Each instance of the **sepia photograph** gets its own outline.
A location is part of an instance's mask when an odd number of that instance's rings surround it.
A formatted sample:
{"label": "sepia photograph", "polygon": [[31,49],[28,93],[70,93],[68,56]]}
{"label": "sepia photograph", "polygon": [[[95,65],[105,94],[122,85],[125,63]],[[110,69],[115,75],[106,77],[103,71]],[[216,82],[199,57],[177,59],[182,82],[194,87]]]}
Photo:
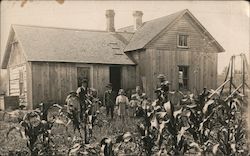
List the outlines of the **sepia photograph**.
{"label": "sepia photograph", "polygon": [[47,0],[1,0],[0,44],[0,156],[246,156],[250,155],[250,108],[248,104],[250,98],[249,67],[250,53],[250,3],[246,1],[150,1],[137,0],[113,1]]}

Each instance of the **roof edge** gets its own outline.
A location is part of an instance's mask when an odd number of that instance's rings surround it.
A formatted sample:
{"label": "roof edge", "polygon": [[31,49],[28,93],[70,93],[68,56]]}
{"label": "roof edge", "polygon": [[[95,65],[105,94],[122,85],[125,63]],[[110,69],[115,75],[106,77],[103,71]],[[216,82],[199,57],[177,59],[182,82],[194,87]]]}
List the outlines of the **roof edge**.
{"label": "roof edge", "polygon": [[1,64],[1,69],[7,69],[7,67],[9,60],[11,51],[9,50],[10,46],[9,42],[10,44],[10,42],[13,38],[15,34],[14,30],[12,26],[11,24],[8,37],[5,47],[3,56]]}
{"label": "roof edge", "polygon": [[214,40],[214,42],[213,42],[216,46],[218,50],[218,53],[225,52],[225,50],[218,42],[211,34],[208,30],[207,32],[207,30],[195,16],[187,9],[188,16],[189,14],[191,17],[198,25],[199,27],[200,25],[201,29],[203,29],[205,33],[203,34],[206,35],[212,40]]}
{"label": "roof edge", "polygon": [[30,25],[14,24],[11,25],[15,27],[16,26],[30,27],[41,28],[56,29],[70,30],[81,31],[85,31],[96,32],[111,33],[124,33],[133,34],[133,32],[124,32],[120,31],[110,32],[103,30],[87,29],[74,28],[60,27],[46,26]]}

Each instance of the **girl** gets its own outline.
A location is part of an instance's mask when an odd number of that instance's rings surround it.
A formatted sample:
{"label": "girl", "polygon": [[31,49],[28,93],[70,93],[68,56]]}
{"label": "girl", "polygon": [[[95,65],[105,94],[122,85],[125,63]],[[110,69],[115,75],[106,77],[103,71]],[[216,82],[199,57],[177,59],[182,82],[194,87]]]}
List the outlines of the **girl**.
{"label": "girl", "polygon": [[130,105],[129,104],[129,101],[127,97],[126,98],[125,93],[123,89],[120,89],[118,93],[118,95],[116,99],[116,105],[118,105],[118,114],[124,123],[125,119],[126,111],[126,106]]}

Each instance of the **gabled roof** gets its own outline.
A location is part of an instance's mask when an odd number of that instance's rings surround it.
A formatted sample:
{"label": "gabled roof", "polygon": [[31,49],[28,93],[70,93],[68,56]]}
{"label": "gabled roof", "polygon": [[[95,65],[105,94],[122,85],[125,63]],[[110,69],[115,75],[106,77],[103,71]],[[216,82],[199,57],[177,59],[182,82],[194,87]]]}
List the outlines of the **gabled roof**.
{"label": "gabled roof", "polygon": [[[145,22],[143,24],[134,34],[129,43],[126,47],[124,51],[126,52],[135,50],[142,49],[151,41],[156,37],[163,31],[169,27],[171,27],[171,25],[186,14],[190,15],[190,16],[201,29],[205,32],[207,32],[205,34],[211,39],[218,49],[218,52],[223,52],[225,51],[223,48],[212,36],[201,24],[192,14],[188,9],[187,9],[159,18]],[[119,29],[119,31],[128,32],[134,31],[133,30],[133,26],[130,26],[126,27]]]}
{"label": "gabled roof", "polygon": [[[115,64],[121,64],[134,65],[134,62],[124,53],[124,49],[127,44],[132,36],[132,33],[121,33],[123,32],[112,33],[104,31],[85,30],[73,29],[58,28],[44,27],[34,26],[12,25],[12,29],[15,35],[23,50],[26,61],[34,61],[57,62],[63,62],[86,63]],[[6,69],[10,54],[10,39],[5,52],[4,59],[1,67]]]}

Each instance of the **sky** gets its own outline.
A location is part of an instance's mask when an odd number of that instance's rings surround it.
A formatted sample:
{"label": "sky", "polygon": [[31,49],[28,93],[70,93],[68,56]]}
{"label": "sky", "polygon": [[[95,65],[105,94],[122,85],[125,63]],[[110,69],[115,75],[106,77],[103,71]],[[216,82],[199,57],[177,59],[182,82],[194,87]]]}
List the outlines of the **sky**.
{"label": "sky", "polygon": [[247,54],[249,59],[249,33],[249,3],[246,1],[77,1],[67,0],[62,4],[60,4],[53,0],[49,1],[29,1],[21,8],[21,2],[15,1],[1,1],[1,52],[3,52],[6,46],[6,42],[8,37],[11,24],[33,25],[71,28],[84,29],[105,30],[106,27],[105,10],[110,9],[114,9],[115,13],[115,25],[116,29],[133,24],[132,12],[135,10],[143,11],[143,21],[146,21],[160,17],[185,9],[189,9],[193,14],[212,35],[224,48],[227,51],[219,54],[218,61],[218,72],[220,73],[228,63],[231,56],[243,53]]}

